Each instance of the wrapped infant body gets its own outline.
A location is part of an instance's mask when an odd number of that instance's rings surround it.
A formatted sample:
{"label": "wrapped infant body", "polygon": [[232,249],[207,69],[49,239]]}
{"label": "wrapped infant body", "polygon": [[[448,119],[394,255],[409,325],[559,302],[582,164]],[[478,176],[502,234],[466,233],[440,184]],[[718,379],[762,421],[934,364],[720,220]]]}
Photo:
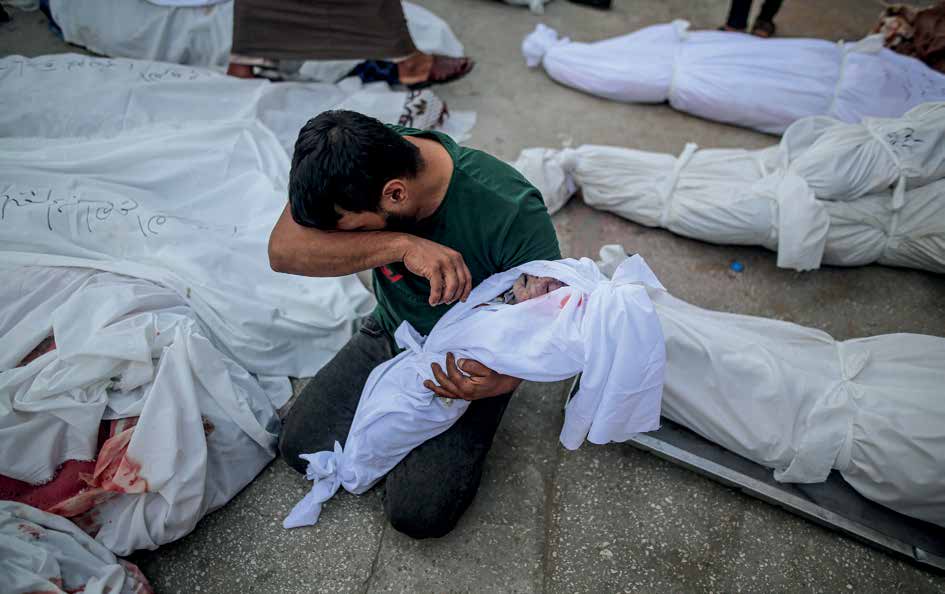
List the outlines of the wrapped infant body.
{"label": "wrapped infant body", "polygon": [[663,289],[641,257],[627,258],[609,281],[590,259],[532,262],[488,278],[473,290],[466,302],[457,304],[441,318],[428,336],[422,337],[406,321],[394,335],[403,352],[374,369],[367,381],[343,449],[337,442],[333,450],[301,455],[309,463],[307,477],[315,482],[311,491],[292,511],[283,523],[286,528],[315,524],[323,504],[341,487],[355,494],[364,493],[416,447],[449,428],[464,413],[470,402],[438,398],[423,382],[433,380],[432,363],[443,366],[448,352],[457,357],[478,361],[497,372],[531,381],[559,381],[583,372],[581,389],[568,405],[560,439],[565,448],[576,449],[586,439],[597,444],[628,440],[633,434],[658,428],[665,358],[662,330],[645,288]]}

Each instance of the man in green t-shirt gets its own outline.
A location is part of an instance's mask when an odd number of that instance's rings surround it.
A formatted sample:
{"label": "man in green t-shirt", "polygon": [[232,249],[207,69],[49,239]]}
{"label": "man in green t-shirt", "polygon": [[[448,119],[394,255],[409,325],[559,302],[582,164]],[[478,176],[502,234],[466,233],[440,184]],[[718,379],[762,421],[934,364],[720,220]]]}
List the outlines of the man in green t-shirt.
{"label": "man in green t-shirt", "polygon": [[[335,111],[322,113],[304,126],[295,145],[289,187],[289,203],[270,235],[269,256],[275,271],[310,276],[341,276],[372,268],[377,308],[345,346],[308,384],[286,416],[280,444],[283,459],[301,473],[307,465],[298,455],[332,449],[334,441],[344,444],[367,376],[378,365],[396,355],[392,334],[406,320],[425,335],[454,303],[465,300],[474,286],[489,276],[530,261],[560,259],[556,234],[539,192],[510,166],[483,152],[459,146],[445,134],[391,126],[355,112]],[[476,361],[456,360],[449,355],[446,369],[433,365],[434,381],[426,386],[441,396],[474,401],[455,425],[411,452],[385,479],[384,509],[393,527],[417,539],[448,534],[472,500],[478,488],[486,455],[511,394],[522,380],[496,373]]]}

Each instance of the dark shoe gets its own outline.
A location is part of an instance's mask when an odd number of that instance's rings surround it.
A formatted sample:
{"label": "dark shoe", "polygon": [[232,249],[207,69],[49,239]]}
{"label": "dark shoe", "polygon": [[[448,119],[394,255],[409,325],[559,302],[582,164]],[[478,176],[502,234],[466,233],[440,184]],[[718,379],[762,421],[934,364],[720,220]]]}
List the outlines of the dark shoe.
{"label": "dark shoe", "polygon": [[570,0],[572,3],[584,5],[594,8],[604,10],[609,10],[612,6],[612,0]]}
{"label": "dark shoe", "polygon": [[349,74],[359,77],[364,84],[382,81],[392,85],[399,83],[397,64],[389,61],[373,60],[368,60],[358,64]]}
{"label": "dark shoe", "polygon": [[774,36],[776,32],[776,25],[771,21],[767,21],[759,19],[756,19],[751,30],[751,34],[763,38],[769,38]]}

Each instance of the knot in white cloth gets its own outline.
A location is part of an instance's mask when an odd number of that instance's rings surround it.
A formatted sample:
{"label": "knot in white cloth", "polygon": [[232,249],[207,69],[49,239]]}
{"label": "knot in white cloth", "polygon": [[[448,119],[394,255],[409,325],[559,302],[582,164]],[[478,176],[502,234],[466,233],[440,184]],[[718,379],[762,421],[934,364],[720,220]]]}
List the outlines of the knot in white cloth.
{"label": "knot in white cloth", "polygon": [[687,165],[698,148],[696,144],[692,143],[687,143],[683,151],[675,161],[673,169],[665,180],[660,190],[660,197],[662,204],[662,209],[660,217],[660,226],[668,229],[674,195],[676,186],[683,168]]}
{"label": "knot in white cloth", "polygon": [[559,37],[557,32],[553,29],[542,24],[538,24],[533,32],[526,36],[522,43],[521,48],[524,57],[528,67],[538,67],[547,51],[554,47],[570,43],[570,39],[566,37]]}
{"label": "knot in white cloth", "polygon": [[567,174],[572,175],[577,169],[580,155],[578,150],[570,148],[562,148],[558,154],[558,161],[563,171]]}
{"label": "knot in white cloth", "polygon": [[313,454],[303,454],[299,456],[309,462],[306,473],[306,479],[314,481],[312,489],[290,512],[283,522],[284,529],[313,525],[317,523],[323,503],[332,497],[339,489],[342,481],[340,468],[343,452],[342,447],[336,440],[333,451],[324,451]]}
{"label": "knot in white cloth", "polygon": [[394,334],[395,342],[399,348],[405,349],[417,354],[423,353],[426,337],[422,336],[409,322],[404,321],[397,329]]}
{"label": "knot in white cloth", "polygon": [[[896,137],[897,133],[882,132],[876,128],[883,121],[871,118],[863,120],[863,126],[876,142],[880,146],[884,149],[887,155],[891,160],[899,174],[898,179],[894,187],[891,207],[894,211],[898,211],[904,205],[907,176],[901,157],[893,147],[890,140]],[[906,131],[912,133],[912,128],[906,128]]]}
{"label": "knot in white cloth", "polygon": [[853,381],[866,366],[870,359],[870,350],[865,350],[851,351],[844,347],[844,343],[838,343],[839,358],[841,370],[841,377],[844,382]]}

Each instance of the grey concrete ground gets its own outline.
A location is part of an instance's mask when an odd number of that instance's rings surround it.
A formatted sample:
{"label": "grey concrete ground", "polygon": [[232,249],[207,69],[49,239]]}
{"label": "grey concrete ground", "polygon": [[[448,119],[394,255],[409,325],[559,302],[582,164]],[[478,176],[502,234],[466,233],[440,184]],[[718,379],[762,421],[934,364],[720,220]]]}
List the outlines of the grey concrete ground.
{"label": "grey concrete ground", "polygon": [[[358,497],[342,494],[328,504],[317,527],[284,532],[279,523],[294,502],[308,489],[306,483],[278,460],[229,505],[205,519],[191,535],[158,551],[134,557],[161,592],[776,592],[945,592],[945,580],[628,446],[585,447],[572,453],[556,444],[565,387],[529,384],[515,397],[497,437],[479,496],[454,533],[438,541],[410,541],[385,524],[377,491]],[[542,21],[577,39],[589,41],[684,16],[696,27],[714,27],[724,19],[726,0],[617,0],[613,12],[599,12],[557,0],[543,17],[487,0],[418,0],[449,21],[479,66],[468,78],[438,91],[454,109],[475,109],[480,117],[470,143],[510,160],[527,146],[558,146],[562,142],[610,144],[677,153],[688,140],[709,147],[763,147],[775,138],[688,117],[663,106],[622,105],[586,96],[551,82],[541,71],[526,70],[519,53],[521,38]],[[805,274],[776,269],[774,255],[762,249],[713,246],[644,227],[589,209],[576,199],[554,218],[567,256],[594,256],[601,245],[616,242],[644,255],[671,293],[701,306],[794,321],[823,329],[841,339],[900,331],[945,335],[945,280],[930,274],[872,266],[856,269],[829,268]],[[778,21],[782,35],[855,39],[868,30],[880,8],[879,2],[860,0],[787,0]],[[45,32],[41,16],[16,14],[16,22],[0,27],[0,53],[43,54],[68,49]],[[736,258],[747,266],[740,276],[728,272],[728,264]]]}

